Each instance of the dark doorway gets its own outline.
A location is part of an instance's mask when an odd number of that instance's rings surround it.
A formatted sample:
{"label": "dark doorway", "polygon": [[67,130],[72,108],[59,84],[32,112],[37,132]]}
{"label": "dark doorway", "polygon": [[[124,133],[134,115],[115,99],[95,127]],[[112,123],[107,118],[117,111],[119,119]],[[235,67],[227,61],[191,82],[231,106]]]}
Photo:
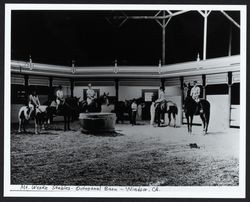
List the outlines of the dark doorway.
{"label": "dark doorway", "polygon": [[152,97],[153,95],[157,97],[158,97],[158,89],[142,89],[142,97],[144,98],[145,102],[145,106],[142,110],[142,120],[150,120],[150,108],[152,101]]}

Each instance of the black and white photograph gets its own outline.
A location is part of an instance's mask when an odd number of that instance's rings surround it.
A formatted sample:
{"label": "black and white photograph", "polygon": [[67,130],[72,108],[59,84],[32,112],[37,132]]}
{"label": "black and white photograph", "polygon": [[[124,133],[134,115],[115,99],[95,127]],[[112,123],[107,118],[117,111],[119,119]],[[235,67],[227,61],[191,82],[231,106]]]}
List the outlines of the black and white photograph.
{"label": "black and white photograph", "polygon": [[245,179],[246,97],[246,5],[142,5],[40,4],[5,4],[5,114],[4,149],[5,153],[4,170],[4,196],[14,196],[103,197],[176,197],[245,198]]}

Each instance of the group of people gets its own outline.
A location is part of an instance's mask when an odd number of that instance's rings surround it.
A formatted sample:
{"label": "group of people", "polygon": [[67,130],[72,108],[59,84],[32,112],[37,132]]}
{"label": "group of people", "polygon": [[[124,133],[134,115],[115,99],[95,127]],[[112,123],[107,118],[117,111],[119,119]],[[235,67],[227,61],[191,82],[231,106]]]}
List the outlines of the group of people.
{"label": "group of people", "polygon": [[[29,108],[27,116],[26,114],[27,119],[29,117],[34,113],[35,116],[36,114],[36,109],[38,109],[39,111],[40,104],[41,106],[40,102],[36,89],[31,90],[28,97],[28,108]],[[56,98],[55,100],[51,102],[51,106],[54,106],[58,111],[59,106],[63,105],[65,100],[65,99],[62,86],[60,84],[56,92]],[[88,89],[86,93],[88,106],[89,106],[96,97],[96,94],[94,90],[92,89],[92,85],[90,84],[88,84]]]}
{"label": "group of people", "polygon": [[[36,114],[36,109],[40,110],[39,109],[40,103],[38,95],[36,90],[33,90],[29,95],[28,103],[29,113],[27,116],[30,117],[32,113]],[[186,96],[188,96],[192,97],[195,102],[199,104],[200,98],[200,88],[198,85],[197,81],[192,82],[194,83],[192,89],[190,83],[188,84],[187,89]],[[160,87],[160,91],[159,94],[158,99],[152,102],[151,109],[150,108],[151,114],[151,124],[153,124],[154,120],[154,110],[157,104],[161,103],[162,101],[166,100],[167,97],[163,87]],[[57,91],[56,92],[56,99],[54,103],[54,108],[55,106],[58,111],[58,107],[63,104],[65,100],[62,86],[60,84]],[[88,87],[88,88],[86,92],[86,100],[88,105],[90,105],[96,97],[96,93],[95,92],[92,88],[92,86],[89,82]],[[131,117],[131,121],[132,125],[136,125],[136,117],[138,109],[138,106],[135,99],[133,99],[131,106],[131,112],[132,110]],[[169,109],[170,105],[167,105],[167,112]],[[202,111],[202,106],[200,108]],[[53,105],[53,102],[50,104]]]}

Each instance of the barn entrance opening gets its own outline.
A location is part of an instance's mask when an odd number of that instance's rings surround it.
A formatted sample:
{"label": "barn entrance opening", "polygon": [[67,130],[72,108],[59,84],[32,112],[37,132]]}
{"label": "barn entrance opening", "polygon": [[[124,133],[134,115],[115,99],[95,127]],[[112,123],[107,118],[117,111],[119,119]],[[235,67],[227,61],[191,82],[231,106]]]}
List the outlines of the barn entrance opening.
{"label": "barn entrance opening", "polygon": [[150,120],[150,107],[152,103],[152,96],[155,95],[156,95],[157,98],[158,96],[158,89],[142,89],[142,97],[143,97],[145,102],[145,106],[142,110],[142,120]]}

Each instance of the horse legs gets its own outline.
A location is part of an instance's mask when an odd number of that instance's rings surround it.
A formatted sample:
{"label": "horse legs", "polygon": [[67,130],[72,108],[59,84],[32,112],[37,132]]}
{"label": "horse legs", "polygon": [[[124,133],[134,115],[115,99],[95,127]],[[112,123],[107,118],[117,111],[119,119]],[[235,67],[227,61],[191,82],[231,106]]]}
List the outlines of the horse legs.
{"label": "horse legs", "polygon": [[160,127],[161,121],[161,113],[159,112],[155,114],[157,114],[157,119],[158,127]]}
{"label": "horse legs", "polygon": [[37,120],[38,119],[34,118],[35,128],[35,134],[38,134],[37,127]]}
{"label": "horse legs", "polygon": [[22,120],[23,119],[19,118],[19,124],[18,133],[21,133],[21,130]]}
{"label": "horse legs", "polygon": [[129,110],[128,116],[129,115],[130,124],[132,124],[132,114]]}
{"label": "horse legs", "polygon": [[160,122],[161,120],[164,125],[165,121],[165,113],[163,112],[160,113],[160,120],[161,118]]}
{"label": "horse legs", "polygon": [[192,133],[192,128],[193,116],[191,115],[186,115],[187,122],[188,128],[188,133],[192,134],[190,133]]}
{"label": "horse legs", "polygon": [[207,134],[209,122],[210,115],[210,111],[205,111],[204,109],[205,114],[204,112],[206,120],[206,126],[205,131]]}
{"label": "horse legs", "polygon": [[69,115],[68,117],[67,124],[68,130],[70,130],[70,121],[71,117]]}
{"label": "horse legs", "polygon": [[175,113],[173,113],[174,125],[175,128],[176,126],[176,117]]}
{"label": "horse legs", "polygon": [[67,117],[68,116],[64,115],[64,131],[66,131],[66,127]]}
{"label": "horse legs", "polygon": [[190,118],[190,133],[192,133],[192,127],[193,119],[193,115],[191,115]]}
{"label": "horse legs", "polygon": [[168,126],[170,126],[171,120],[171,112],[168,112]]}
{"label": "horse legs", "polygon": [[26,127],[25,129],[26,122],[25,124],[26,120],[27,119],[23,119],[21,125],[23,127],[23,131],[26,133]]}
{"label": "horse legs", "polygon": [[189,121],[189,117],[187,114],[185,115],[187,120],[188,134],[190,131],[190,125]]}
{"label": "horse legs", "polygon": [[124,122],[124,118],[125,120],[124,115],[122,112],[120,118],[122,125]]}
{"label": "horse legs", "polygon": [[201,115],[200,113],[201,120],[202,118],[203,126],[203,135],[206,135],[207,129],[207,120],[206,116],[202,113]]}

